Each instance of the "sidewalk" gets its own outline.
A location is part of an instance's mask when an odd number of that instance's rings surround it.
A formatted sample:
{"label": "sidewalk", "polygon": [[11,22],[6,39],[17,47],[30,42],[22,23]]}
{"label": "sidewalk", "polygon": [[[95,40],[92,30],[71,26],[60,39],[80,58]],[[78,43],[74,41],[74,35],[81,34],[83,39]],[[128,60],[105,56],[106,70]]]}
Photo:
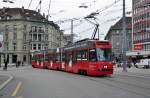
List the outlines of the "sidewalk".
{"label": "sidewalk", "polygon": [[118,67],[120,68],[117,67],[115,68],[114,69],[114,74],[124,75],[137,76],[145,76],[150,78],[150,69],[141,69],[133,67],[129,68],[127,68],[127,72],[124,72],[122,67]]}

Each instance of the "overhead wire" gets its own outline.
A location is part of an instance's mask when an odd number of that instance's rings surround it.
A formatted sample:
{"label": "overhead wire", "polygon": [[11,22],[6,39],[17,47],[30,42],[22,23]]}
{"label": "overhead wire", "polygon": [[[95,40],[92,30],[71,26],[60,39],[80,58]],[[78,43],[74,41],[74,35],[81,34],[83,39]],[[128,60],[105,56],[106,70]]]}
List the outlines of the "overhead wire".
{"label": "overhead wire", "polygon": [[[78,23],[73,25],[74,28],[78,27],[84,23],[85,21]],[[71,27],[67,28],[64,28],[62,29],[66,31],[71,29]]]}
{"label": "overhead wire", "polygon": [[[112,5],[114,5],[121,1],[122,0],[115,0],[115,2],[111,3],[113,4],[108,5],[101,9],[96,10],[96,12],[101,13],[110,8],[114,6]],[[77,20],[80,20],[77,18],[72,18],[72,19],[68,19],[55,22],[58,23],[64,23],[69,21],[73,19]],[[104,23],[108,22],[113,21],[119,18],[118,16],[117,18],[116,18],[109,20],[108,20],[105,22]],[[93,27],[90,28],[83,31],[81,32],[84,32],[88,30],[93,29]],[[82,17],[79,18],[82,19],[84,19],[84,17],[80,18]],[[69,27],[68,29],[70,29]]]}
{"label": "overhead wire", "polygon": [[36,8],[36,11],[40,5],[40,11],[41,9],[41,5],[42,1],[40,0]]}
{"label": "overhead wire", "polygon": [[30,2],[28,6],[28,10],[31,5],[32,1],[33,0],[30,0]]}
{"label": "overhead wire", "polygon": [[[111,3],[113,4],[108,5],[103,8],[96,11],[96,12],[100,12],[99,13],[104,11],[110,8],[114,5],[118,3],[118,2],[122,0],[115,0],[115,2]],[[68,19],[64,20],[57,21],[54,23],[58,23],[58,24],[70,21],[70,20],[74,19],[78,20],[78,18],[81,19],[85,18],[83,17],[79,17],[77,18]]]}
{"label": "overhead wire", "polygon": [[95,11],[100,13],[110,8],[114,5],[121,1],[122,0],[116,0],[111,4],[106,6],[102,9],[96,10],[98,11]]}

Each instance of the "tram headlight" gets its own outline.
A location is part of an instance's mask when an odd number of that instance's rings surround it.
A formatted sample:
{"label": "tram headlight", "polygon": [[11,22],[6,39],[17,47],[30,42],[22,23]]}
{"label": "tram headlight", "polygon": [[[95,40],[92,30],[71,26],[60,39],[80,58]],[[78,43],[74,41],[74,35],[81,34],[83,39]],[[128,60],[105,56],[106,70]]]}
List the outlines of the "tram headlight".
{"label": "tram headlight", "polygon": [[104,65],[103,68],[108,68],[108,66],[106,65]]}

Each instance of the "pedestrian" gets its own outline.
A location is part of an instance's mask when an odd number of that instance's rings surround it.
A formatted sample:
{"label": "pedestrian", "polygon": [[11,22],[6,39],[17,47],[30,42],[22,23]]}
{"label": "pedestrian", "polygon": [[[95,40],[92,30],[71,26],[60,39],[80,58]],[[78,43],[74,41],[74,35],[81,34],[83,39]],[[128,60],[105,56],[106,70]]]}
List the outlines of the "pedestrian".
{"label": "pedestrian", "polygon": [[9,62],[7,58],[7,61],[5,58],[4,61],[4,66],[3,70],[7,70],[7,66]]}
{"label": "pedestrian", "polygon": [[20,66],[21,62],[22,61],[18,61],[18,68]]}
{"label": "pedestrian", "polygon": [[24,62],[22,60],[22,66],[24,66]]}
{"label": "pedestrian", "polygon": [[137,63],[136,59],[133,59],[133,63],[136,68],[137,68],[139,67],[135,64]]}
{"label": "pedestrian", "polygon": [[18,68],[18,61],[16,61],[16,68]]}

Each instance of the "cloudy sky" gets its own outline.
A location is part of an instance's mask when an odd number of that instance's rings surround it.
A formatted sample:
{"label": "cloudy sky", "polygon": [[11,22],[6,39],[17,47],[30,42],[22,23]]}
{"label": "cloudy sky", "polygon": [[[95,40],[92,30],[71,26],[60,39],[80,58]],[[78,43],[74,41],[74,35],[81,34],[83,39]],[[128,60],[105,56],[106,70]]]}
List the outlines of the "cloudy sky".
{"label": "cloudy sky", "polygon": [[[74,20],[74,28],[73,30],[75,34],[75,38],[76,40],[78,39],[89,38],[91,37],[94,30],[94,25],[86,21],[86,20],[82,18],[85,17],[91,13],[96,12],[100,12],[99,15],[95,16],[97,17],[97,21],[99,24],[100,35],[100,39],[103,39],[110,27],[112,25],[121,18],[122,14],[122,1],[124,0],[41,0],[41,13],[43,13],[48,14],[49,2],[51,1],[50,11],[49,12],[51,17],[49,17],[49,20],[56,22],[61,28],[63,30],[65,30],[65,33],[70,33],[71,24],[70,19],[78,18],[77,19],[79,20]],[[20,7],[24,6],[26,9],[30,9],[35,10],[40,9],[40,8],[39,4],[40,0],[11,0],[9,1],[14,1],[14,3],[9,3],[1,2],[4,0],[0,0],[0,8],[5,7]],[[132,0],[126,0],[126,12],[130,12],[132,8]],[[82,6],[86,6],[88,8],[80,7]]]}

